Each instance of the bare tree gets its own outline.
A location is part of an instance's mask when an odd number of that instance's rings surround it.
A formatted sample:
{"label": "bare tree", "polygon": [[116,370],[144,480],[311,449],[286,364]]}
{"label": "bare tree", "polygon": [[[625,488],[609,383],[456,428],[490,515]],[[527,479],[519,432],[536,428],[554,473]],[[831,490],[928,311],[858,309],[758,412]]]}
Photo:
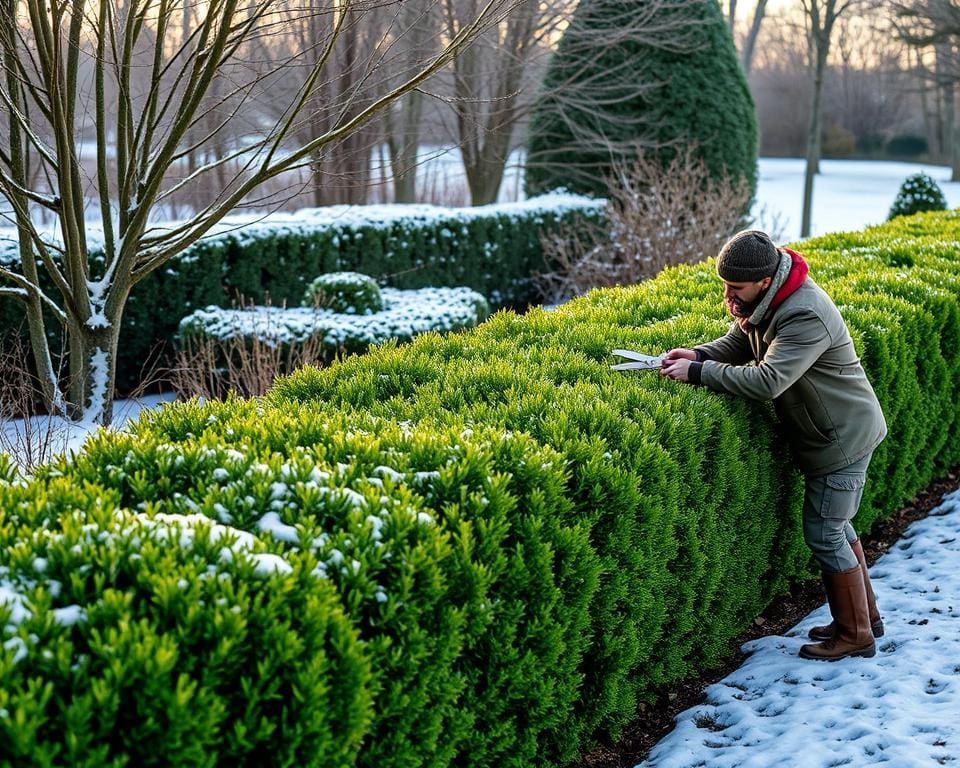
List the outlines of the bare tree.
{"label": "bare tree", "polygon": [[[539,84],[538,74],[550,53],[550,42],[559,35],[559,27],[567,21],[576,3],[572,0],[521,0],[497,28],[492,28],[453,64],[451,94],[446,100],[451,106],[455,119],[455,128],[472,204],[478,205],[496,202],[517,126],[533,104]],[[444,32],[449,36],[457,34],[475,10],[476,0],[443,0]]]}
{"label": "bare tree", "polygon": [[806,19],[810,65],[812,78],[811,106],[808,127],[800,237],[808,237],[810,233],[814,175],[818,173],[821,145],[823,86],[834,28],[838,19],[852,8],[864,6],[866,0],[801,0]]}
{"label": "bare tree", "polygon": [[[923,86],[924,113],[934,153],[946,155],[951,165],[953,181],[960,180],[960,125],[957,120],[955,95],[960,76],[960,53],[957,48],[960,41],[960,3],[955,0],[900,0],[893,3],[891,8],[898,34],[904,42],[916,49],[917,72],[925,82]],[[932,85],[935,98],[933,105],[928,104],[926,82]],[[932,66],[923,66],[926,58],[932,58]],[[933,57],[925,56],[925,52],[931,52]]]}
{"label": "bare tree", "polygon": [[[740,45],[741,55],[741,63],[745,72],[749,74],[752,64],[753,54],[760,32],[763,21],[765,17],[768,0],[756,0],[750,20]],[[724,12],[732,35],[737,39],[738,22],[737,17],[739,5],[738,0],[727,0],[727,6]],[[720,0],[722,9],[724,0]]]}
{"label": "bare tree", "polygon": [[904,69],[906,46],[892,31],[889,16],[878,8],[876,13],[844,17],[838,21],[834,61],[831,70],[831,83],[825,86],[824,109],[825,123],[842,126],[853,135],[862,149],[873,150],[882,147],[883,141],[911,119],[915,101],[912,97],[912,76]]}
{"label": "bare tree", "polygon": [[[738,4],[737,0],[727,0],[727,7],[726,14],[731,33],[734,33],[736,24],[736,17]],[[721,1],[721,8],[722,6],[722,0]]]}
{"label": "bare tree", "polygon": [[[390,105],[444,67],[509,9],[509,0],[491,0],[478,8],[467,24],[403,82],[371,101],[363,100],[363,86],[375,74],[388,40],[364,48],[345,35],[357,17],[398,8],[388,0],[382,3],[336,0],[328,7],[313,8],[306,4],[299,11],[322,20],[307,78],[287,97],[279,120],[249,120],[258,130],[244,133],[222,156],[204,159],[188,176],[182,173],[189,153],[207,148],[232,121],[249,115],[253,98],[262,97],[264,81],[283,74],[261,72],[256,52],[289,21],[279,0],[207,0],[192,7],[189,36],[182,36],[184,7],[168,0],[68,0],[50,5],[40,0],[0,0],[0,52],[4,68],[0,99],[7,123],[0,155],[0,192],[10,205],[20,236],[19,265],[0,267],[1,294],[24,302],[32,352],[42,385],[44,405],[52,412],[107,424],[111,420],[118,335],[130,289],[206,233],[265,184],[348,139]],[[350,45],[358,76],[350,92],[337,94],[329,127],[306,143],[294,140],[324,83],[327,66],[339,45]],[[150,222],[164,201],[228,166],[231,176],[212,199],[182,221],[164,226]],[[65,385],[58,377],[45,326],[44,311],[62,327],[67,343],[68,367]],[[89,110],[95,154],[93,171],[87,171],[77,138]],[[88,202],[103,232],[102,258],[87,234]],[[58,224],[57,238],[40,229],[33,216],[38,209],[52,212]],[[203,121],[212,100],[230,113],[213,126]],[[42,166],[46,186],[31,184],[27,162],[31,157]],[[303,52],[293,51],[281,70],[301,66]],[[115,116],[106,108],[109,93],[116,93]],[[221,93],[212,91],[217,77],[223,77]],[[81,78],[82,64],[91,77]]]}
{"label": "bare tree", "polygon": [[[346,8],[337,40],[330,44],[327,33],[327,20],[337,6],[336,0],[316,0],[312,5],[314,13],[304,13],[301,3],[294,0],[277,0],[282,29],[254,40],[260,70],[267,73],[258,89],[257,102],[272,121],[283,120],[290,103],[311,79],[316,68],[322,65],[324,74],[315,81],[310,96],[292,130],[294,143],[306,145],[325,135],[339,122],[357,115],[402,82],[405,78],[389,78],[388,71],[396,65],[395,43],[390,34],[391,24],[400,21],[405,14],[406,4]],[[340,203],[365,203],[370,179],[370,152],[380,132],[374,120],[347,135],[314,150],[310,158],[308,178],[312,205],[319,206]]]}
{"label": "bare tree", "polygon": [[[641,150],[633,163],[616,165],[608,181],[607,212],[605,223],[579,222],[547,236],[543,240],[545,255],[554,270],[537,277],[538,287],[549,301],[564,301],[595,288],[634,284],[653,277],[669,266],[696,262],[716,253],[727,239],[743,224],[742,211],[752,196],[746,180],[714,179],[693,146],[680,151],[665,169],[656,157],[645,157]],[[649,184],[650,178],[657,178],[657,184]]]}
{"label": "bare tree", "polygon": [[[428,97],[422,90],[418,89],[398,100],[385,112],[384,123],[395,203],[411,203],[417,200],[416,174],[423,127],[423,118],[425,103]],[[434,50],[438,41],[442,8],[437,6],[430,0],[405,0],[404,11],[406,15],[403,38],[399,41],[401,52],[395,77],[402,78],[406,70]]]}
{"label": "bare tree", "polygon": [[749,74],[751,70],[757,41],[759,37],[763,21],[765,19],[768,0],[757,0],[751,19],[750,25],[741,44],[741,63],[745,73]]}

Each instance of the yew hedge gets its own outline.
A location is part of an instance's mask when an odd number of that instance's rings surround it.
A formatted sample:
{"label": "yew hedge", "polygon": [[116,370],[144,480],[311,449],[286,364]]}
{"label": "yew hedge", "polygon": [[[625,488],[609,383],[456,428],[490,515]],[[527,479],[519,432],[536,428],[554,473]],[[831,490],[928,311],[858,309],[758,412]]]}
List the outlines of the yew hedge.
{"label": "yew hedge", "polygon": [[[638,287],[596,291],[553,312],[501,313],[472,331],[384,346],[321,370],[307,368],[284,379],[263,399],[169,406],[147,417],[128,435],[101,433],[77,456],[24,479],[0,459],[0,617],[4,650],[0,657],[0,761],[5,765],[122,765],[561,766],[605,735],[615,736],[657,686],[720,663],[745,625],[777,594],[813,572],[799,524],[802,487],[768,404],[747,402],[641,373],[611,373],[609,351],[616,346],[655,351],[710,339],[728,327],[712,262],[673,269]],[[857,527],[864,531],[960,459],[960,216],[951,212],[903,219],[859,233],[829,235],[802,244],[815,276],[837,299],[888,417],[890,435],[876,454]]]}

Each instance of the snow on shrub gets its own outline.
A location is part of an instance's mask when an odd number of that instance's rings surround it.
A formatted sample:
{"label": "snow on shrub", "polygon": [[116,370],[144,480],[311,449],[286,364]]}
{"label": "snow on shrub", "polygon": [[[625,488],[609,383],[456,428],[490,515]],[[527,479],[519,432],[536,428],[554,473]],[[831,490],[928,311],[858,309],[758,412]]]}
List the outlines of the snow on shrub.
{"label": "snow on shrub", "polygon": [[947,206],[946,200],[938,184],[926,173],[921,172],[910,176],[903,183],[900,188],[888,215],[888,221],[900,216],[911,215],[920,212],[945,210]]}
{"label": "snow on shrub", "polygon": [[354,272],[336,272],[319,276],[308,286],[302,302],[304,306],[328,309],[341,314],[370,314],[384,310],[384,305],[380,289],[375,280],[368,276]]}
{"label": "snow on shrub", "polygon": [[[203,336],[220,342],[242,338],[258,340],[269,345],[293,345],[317,338],[331,354],[339,351],[359,352],[371,345],[393,339],[407,341],[420,334],[433,331],[447,332],[476,326],[488,316],[490,307],[482,295],[467,288],[427,288],[416,290],[383,289],[378,290],[384,304],[382,310],[361,314],[319,307],[296,307],[284,308],[264,306],[228,309],[211,306],[188,315],[180,322],[180,333],[183,338]],[[345,309],[358,309],[352,304]]]}
{"label": "snow on shrub", "polygon": [[[538,299],[531,277],[545,267],[540,236],[568,220],[603,220],[606,201],[556,192],[515,203],[459,208],[424,205],[334,206],[287,213],[235,215],[224,219],[212,232],[135,286],[125,310],[116,371],[121,389],[135,388],[142,379],[144,361],[153,357],[158,345],[175,341],[178,320],[194,310],[213,304],[224,307],[241,296],[245,301],[299,304],[313,275],[342,270],[358,271],[397,288],[466,286],[484,295],[494,307],[525,304]],[[17,299],[0,300],[0,335],[21,328],[24,305]],[[18,270],[19,261],[17,231],[0,228],[0,265]],[[102,231],[87,232],[92,262],[102,263]],[[42,273],[41,282],[45,290],[56,291]],[[151,226],[161,228],[177,224],[158,222]]]}

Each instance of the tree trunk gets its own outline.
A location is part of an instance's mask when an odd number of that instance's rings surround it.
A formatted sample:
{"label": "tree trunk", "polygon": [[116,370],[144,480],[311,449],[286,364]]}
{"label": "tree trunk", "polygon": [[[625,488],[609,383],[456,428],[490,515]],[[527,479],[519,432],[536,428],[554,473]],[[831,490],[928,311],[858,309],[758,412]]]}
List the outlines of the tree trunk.
{"label": "tree trunk", "polygon": [[938,125],[940,153],[940,160],[953,166],[953,134],[955,119],[953,63],[953,57],[952,46],[946,42],[938,42],[935,46],[935,50],[938,116],[939,115]]}
{"label": "tree trunk", "polygon": [[323,183],[324,176],[321,170],[323,166],[323,154],[319,151],[312,153],[312,160],[310,169],[311,175],[311,188],[314,207],[321,207],[326,204],[324,182]]}
{"label": "tree trunk", "polygon": [[397,145],[394,139],[390,141],[390,153],[395,203],[416,203],[416,145],[404,139]]}
{"label": "tree trunk", "polygon": [[[29,340],[43,403],[49,414],[67,415],[49,350],[46,325],[41,301],[38,295],[31,295],[26,298],[26,316]],[[20,123],[8,112],[9,165],[12,178],[21,189],[31,188],[28,178],[30,174],[30,145],[25,139]],[[3,62],[7,73],[6,86],[11,104],[18,111],[25,107],[21,99],[21,84],[17,81],[14,54],[12,48],[5,47],[3,51]],[[39,270],[29,238],[22,236],[17,240],[23,277],[33,285],[39,285]],[[14,219],[19,231],[28,232],[29,216],[24,212],[29,211],[27,197],[18,191],[7,194],[8,202],[17,210]],[[14,2],[5,2],[1,11],[13,18],[14,12]]]}
{"label": "tree trunk", "polygon": [[937,45],[938,76],[939,90],[941,94],[942,114],[942,138],[943,158],[949,162],[952,172],[951,181],[960,181],[960,152],[958,152],[958,128],[956,116],[956,80],[952,70],[952,48],[946,44]]}
{"label": "tree trunk", "polygon": [[741,55],[741,62],[744,72],[749,75],[756,44],[765,14],[765,10],[768,0],[758,0],[754,13],[750,29],[744,40]]}
{"label": "tree trunk", "polygon": [[805,238],[810,236],[811,226],[814,176],[819,172],[820,139],[822,116],[821,111],[823,78],[826,62],[826,53],[825,46],[820,46],[817,53],[807,142],[806,163],[804,181],[802,217],[800,237]]}
{"label": "tree trunk", "polygon": [[[36,299],[29,299],[27,305],[26,316],[31,352],[35,366],[40,394],[47,412],[53,415],[67,416],[67,408],[61,396],[58,380],[49,348],[49,342],[46,336],[46,323],[40,301]],[[20,243],[21,254],[30,247],[23,237]],[[26,264],[28,259],[22,258],[21,263]]]}
{"label": "tree trunk", "polygon": [[[395,108],[385,111],[385,120],[394,196],[394,201],[398,203],[412,203],[417,201],[416,178],[418,154],[423,128],[422,122],[425,102],[424,94],[417,89],[398,101]],[[406,0],[400,14],[405,26],[409,27],[398,62],[400,72],[414,68],[417,61],[427,56],[435,49],[438,32],[438,18],[428,2],[421,0]]]}
{"label": "tree trunk", "polygon": [[468,183],[471,199],[471,204],[475,206],[496,203],[504,172],[504,163],[484,157],[474,168],[472,173],[467,174]]}
{"label": "tree trunk", "polygon": [[955,84],[951,84],[948,90],[950,95],[949,102],[944,106],[947,113],[947,124],[949,129],[951,164],[951,181],[960,181],[960,126],[956,118]]}
{"label": "tree trunk", "polygon": [[417,90],[401,100],[398,106],[400,113],[399,128],[395,129],[392,121],[388,121],[388,145],[394,189],[394,203],[416,203],[416,174],[421,122],[423,107],[423,94]]}
{"label": "tree trunk", "polygon": [[82,326],[71,319],[67,326],[68,346],[70,352],[69,415],[73,420],[108,425],[112,422],[113,412],[112,394],[115,377],[120,324],[121,317],[108,318],[106,325],[91,328],[89,323]]}
{"label": "tree trunk", "polygon": [[943,98],[943,107],[944,125],[943,130],[945,141],[946,156],[952,168],[952,176],[951,181],[958,181],[957,170],[958,160],[956,148],[956,135],[957,129],[956,125],[954,83],[945,83],[942,90]]}
{"label": "tree trunk", "polygon": [[[919,48],[914,50],[917,58],[916,63],[917,80],[919,84],[919,90],[921,109],[928,146],[928,153],[931,158],[936,157],[939,151],[937,138],[936,117],[933,106],[931,104],[928,74],[923,67],[921,52]],[[936,99],[936,91],[934,87],[934,94]]]}
{"label": "tree trunk", "polygon": [[472,206],[496,203],[503,179],[512,131],[512,121],[507,121],[491,131],[483,145],[479,150],[473,164],[465,164],[465,168]]}

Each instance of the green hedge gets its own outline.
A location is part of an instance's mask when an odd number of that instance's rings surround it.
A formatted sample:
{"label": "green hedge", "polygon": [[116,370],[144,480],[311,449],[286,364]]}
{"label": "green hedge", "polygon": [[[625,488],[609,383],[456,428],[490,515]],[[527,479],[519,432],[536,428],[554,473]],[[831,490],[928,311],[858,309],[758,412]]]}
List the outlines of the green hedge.
{"label": "green hedge", "polygon": [[180,322],[180,339],[210,339],[216,342],[238,342],[250,346],[257,340],[272,347],[301,344],[309,340],[317,342],[324,359],[332,361],[338,354],[363,352],[371,345],[392,340],[406,342],[423,333],[456,331],[474,327],[490,316],[489,304],[480,293],[462,288],[427,288],[415,290],[377,289],[377,296],[384,302],[379,311],[364,313],[346,313],[318,307],[247,307],[240,309],[207,308],[193,312]]}
{"label": "green hedge", "polygon": [[[132,435],[101,434],[71,463],[61,462],[26,482],[0,463],[9,480],[0,486],[0,589],[9,607],[0,609],[4,653],[0,658],[0,753],[9,765],[123,765],[500,766],[564,765],[605,734],[616,736],[656,686],[721,663],[744,626],[792,582],[813,573],[799,524],[802,487],[768,404],[747,402],[643,373],[611,373],[609,349],[623,346],[653,351],[710,339],[728,328],[713,265],[674,268],[638,287],[594,292],[553,312],[501,313],[471,332],[422,336],[406,347],[385,346],[322,370],[306,369],[282,380],[265,399],[169,406],[141,421]],[[859,530],[890,513],[960,458],[960,264],[955,254],[960,215],[948,213],[914,216],[860,233],[831,235],[802,244],[816,278],[838,300],[887,415],[891,434],[874,457]]]}
{"label": "green hedge", "polygon": [[[293,214],[277,214],[266,220],[250,217],[222,222],[219,232],[194,245],[135,287],[125,310],[118,357],[118,383],[122,391],[135,387],[142,379],[144,363],[159,346],[173,341],[180,320],[192,311],[211,305],[229,307],[240,295],[261,305],[268,296],[274,305],[299,305],[308,285],[320,274],[350,270],[370,275],[383,285],[404,289],[465,286],[481,293],[495,307],[524,305],[536,299],[531,277],[546,270],[540,233],[581,216],[594,220],[604,215],[604,201],[554,193],[519,203],[452,209],[426,205],[336,207],[304,210]],[[21,327],[24,320],[23,304],[15,299],[0,299],[0,337]],[[6,237],[0,232],[0,264],[19,264],[15,233]],[[92,249],[96,254],[96,234],[91,232]]]}

